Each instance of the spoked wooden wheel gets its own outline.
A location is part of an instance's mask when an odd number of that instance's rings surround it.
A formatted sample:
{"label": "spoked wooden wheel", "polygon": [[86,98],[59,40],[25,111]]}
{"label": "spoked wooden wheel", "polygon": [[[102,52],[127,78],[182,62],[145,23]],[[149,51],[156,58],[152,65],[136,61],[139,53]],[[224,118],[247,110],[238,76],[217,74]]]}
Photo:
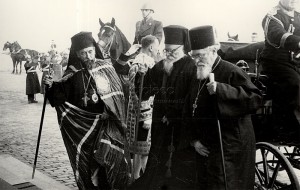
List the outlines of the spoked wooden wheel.
{"label": "spoked wooden wheel", "polygon": [[298,179],[295,173],[293,168],[290,163],[284,155],[279,151],[277,147],[269,143],[264,142],[260,142],[256,144],[256,153],[255,176],[255,185],[254,189],[259,190],[300,190],[300,187]]}

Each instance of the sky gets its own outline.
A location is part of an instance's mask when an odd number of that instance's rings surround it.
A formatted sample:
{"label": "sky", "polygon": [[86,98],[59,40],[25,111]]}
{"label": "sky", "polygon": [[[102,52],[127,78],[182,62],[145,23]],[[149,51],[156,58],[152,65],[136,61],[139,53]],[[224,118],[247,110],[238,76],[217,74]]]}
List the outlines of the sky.
{"label": "sky", "polygon": [[[54,40],[57,45],[57,49],[60,51],[70,47],[70,38],[77,33],[81,31],[91,31],[97,42],[97,34],[100,27],[98,19],[100,18],[104,22],[110,22],[113,16],[115,18],[116,24],[126,36],[130,43],[133,43],[136,22],[142,19],[140,8],[145,1],[141,0],[0,0],[0,43],[2,47],[7,40],[8,42],[18,41],[22,48],[33,49],[42,52],[46,52],[50,49],[51,41]],[[150,0],[155,10],[152,18],[162,21],[164,26],[176,24],[191,28],[208,24],[216,27],[220,41],[227,41],[227,32],[234,34],[239,34],[239,38],[241,42],[250,42],[252,32],[258,32],[258,40],[263,40],[263,33],[261,23],[263,18],[268,11],[278,3],[278,0],[183,0]]]}

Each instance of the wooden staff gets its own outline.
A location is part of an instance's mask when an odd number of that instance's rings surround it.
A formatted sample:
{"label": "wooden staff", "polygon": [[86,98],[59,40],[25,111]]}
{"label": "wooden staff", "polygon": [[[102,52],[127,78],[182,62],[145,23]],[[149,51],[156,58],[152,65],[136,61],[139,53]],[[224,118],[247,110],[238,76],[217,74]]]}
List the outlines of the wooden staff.
{"label": "wooden staff", "polygon": [[39,148],[41,136],[43,124],[44,116],[46,106],[47,98],[47,93],[48,89],[46,88],[48,88],[46,85],[44,100],[43,105],[41,118],[40,122],[40,126],[39,130],[37,143],[35,156],[33,168],[32,178],[33,180],[35,172],[37,160]]}
{"label": "wooden staff", "polygon": [[[218,128],[218,135],[220,147],[221,154],[222,166],[223,171],[223,175],[225,190],[227,190],[227,185],[225,164],[224,153],[223,145],[222,140],[221,128],[220,123],[218,116],[218,112],[217,99],[214,94],[215,104],[216,112],[216,116]],[[214,82],[215,81],[214,78],[214,73],[210,73],[209,76],[209,78],[210,82]]]}
{"label": "wooden staff", "polygon": [[[45,92],[43,105],[42,112],[41,116],[40,125],[38,136],[36,150],[34,162],[33,169],[32,178],[33,180],[35,172],[37,160],[39,148],[41,136],[43,124],[45,111],[47,101],[47,97],[48,93],[47,93],[49,86],[47,85],[45,85]],[[52,79],[52,75],[54,74],[53,68],[49,67],[49,75]]]}

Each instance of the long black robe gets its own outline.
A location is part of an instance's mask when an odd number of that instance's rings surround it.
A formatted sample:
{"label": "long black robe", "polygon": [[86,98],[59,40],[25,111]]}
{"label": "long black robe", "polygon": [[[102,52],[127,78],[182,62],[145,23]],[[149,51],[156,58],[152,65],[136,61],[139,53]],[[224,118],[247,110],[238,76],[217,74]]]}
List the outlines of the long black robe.
{"label": "long black robe", "polygon": [[[126,187],[128,181],[130,169],[130,163],[127,144],[125,136],[125,100],[121,82],[111,62],[102,60],[96,60],[99,66],[90,72],[99,74],[107,79],[102,81],[102,83],[97,85],[97,81],[90,77],[90,73],[77,62],[73,63],[66,71],[62,80],[53,84],[47,93],[50,103],[56,108],[58,115],[58,120],[63,139],[65,144],[74,173],[77,184],[79,189],[97,189],[92,182],[93,173],[98,170],[99,189],[113,189],[115,188],[122,189]],[[85,87],[89,99],[85,107],[83,99],[85,91]],[[98,102],[92,101],[94,92],[93,88],[97,90]],[[101,93],[99,89],[102,89]]]}
{"label": "long black robe", "polygon": [[[196,177],[195,172],[195,161],[193,149],[184,148],[180,148],[182,127],[181,129],[181,122],[183,105],[192,76],[195,72],[195,66],[193,60],[188,56],[186,56],[174,63],[172,72],[169,77],[164,70],[163,61],[158,62],[147,74],[151,76],[149,78],[146,74],[144,84],[144,91],[146,97],[148,93],[155,94],[153,112],[151,134],[151,146],[145,173],[131,185],[128,189],[193,189],[195,186]],[[167,148],[171,145],[171,139],[173,136],[173,145],[175,149],[170,160],[170,153]],[[161,122],[162,116],[166,116],[170,122],[170,124],[166,125]],[[168,171],[168,164],[171,166],[170,171]],[[172,176],[167,177],[168,173]],[[172,127],[174,131],[172,136]]]}
{"label": "long black robe", "polygon": [[[255,112],[260,105],[261,98],[259,90],[255,86],[247,75],[243,70],[228,62],[218,57],[214,65],[219,62],[219,63],[213,71],[217,84],[216,95],[209,95],[206,85],[210,80],[202,80],[199,86],[199,80],[194,78],[186,102],[184,114],[186,117],[189,133],[190,141],[198,140],[208,148],[210,152],[207,158],[199,157],[202,163],[198,162],[197,163],[206,165],[200,165],[203,171],[198,171],[200,176],[205,176],[207,180],[207,187],[200,186],[204,189],[215,189],[217,190],[224,189],[222,166],[220,150],[216,114],[218,110],[219,118],[222,134],[222,139],[225,157],[225,162],[227,177],[228,189],[233,190],[244,190],[253,189],[254,185],[255,144],[255,137],[250,114]],[[199,94],[194,116],[192,117],[193,106],[198,90],[203,86]]]}
{"label": "long black robe", "polygon": [[[40,85],[37,72],[35,72],[36,69],[38,64],[36,63],[30,62],[26,62],[24,65],[27,74],[26,79],[26,95],[28,95],[40,93]],[[27,72],[30,70],[34,70],[34,72]]]}

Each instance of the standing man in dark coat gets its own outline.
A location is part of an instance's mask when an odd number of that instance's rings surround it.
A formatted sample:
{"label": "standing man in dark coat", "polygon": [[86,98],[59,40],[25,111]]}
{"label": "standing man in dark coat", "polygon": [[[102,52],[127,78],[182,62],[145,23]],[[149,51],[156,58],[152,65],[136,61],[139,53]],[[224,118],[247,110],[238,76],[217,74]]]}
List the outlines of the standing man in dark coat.
{"label": "standing man in dark coat", "polygon": [[276,134],[281,140],[291,141],[291,140],[300,142],[300,74],[300,53],[299,55],[300,47],[300,13],[295,10],[296,6],[300,4],[298,0],[279,0],[279,4],[270,11],[264,18],[262,23],[265,35],[265,46],[261,54],[263,70],[274,84],[274,90],[272,91],[273,99],[273,109],[274,123]]}
{"label": "standing man in dark coat", "polygon": [[181,137],[181,126],[182,110],[189,85],[195,70],[195,66],[193,61],[186,53],[190,50],[190,46],[188,33],[188,29],[184,27],[175,25],[164,27],[165,43],[165,47],[164,51],[166,55],[165,59],[159,62],[151,69],[149,69],[145,77],[143,93],[155,94],[153,110],[151,134],[151,146],[145,172],[129,189],[160,189],[164,188],[169,189],[193,189],[196,177],[193,171],[194,167],[193,162],[194,158],[192,157],[193,149],[188,150],[179,148]]}
{"label": "standing man in dark coat", "polygon": [[31,55],[27,55],[27,60],[25,64],[24,65],[27,75],[26,80],[26,94],[28,97],[28,104],[34,103],[38,103],[35,98],[35,94],[40,93],[40,85],[37,73],[36,74],[36,69],[38,65],[38,61],[39,57],[38,56],[31,59]]}
{"label": "standing man in dark coat", "polygon": [[[187,126],[190,133],[191,142],[199,156],[197,163],[201,166],[198,172],[200,182],[202,181],[200,189],[207,189],[220,190],[224,189],[224,183],[217,123],[216,114],[217,112],[221,127],[227,178],[228,189],[233,190],[237,189],[242,190],[248,190],[253,189],[254,185],[255,149],[255,137],[250,114],[255,112],[258,108],[260,104],[260,92],[251,81],[247,74],[243,70],[232,64],[223,60],[218,56],[217,51],[220,47],[215,37],[215,32],[212,26],[202,26],[194,28],[189,31],[192,49],[191,54],[196,63],[197,71],[196,77],[193,80],[189,90],[189,95],[186,100],[185,113],[189,122]],[[215,82],[208,80],[210,73],[214,73],[215,77]]]}
{"label": "standing man in dark coat", "polygon": [[90,32],[80,32],[71,38],[72,44],[67,68],[62,78],[54,83],[52,78],[47,76],[44,81],[49,86],[48,97],[51,105],[56,108],[61,132],[67,150],[78,188],[91,190],[95,189],[122,189],[126,188],[130,175],[130,162],[126,137],[125,108],[124,104],[125,100],[121,82],[110,60],[104,60],[100,50]]}
{"label": "standing man in dark coat", "polygon": [[163,27],[162,22],[155,20],[152,17],[153,12],[154,14],[154,10],[150,3],[145,3],[141,8],[143,19],[143,20],[137,22],[136,25],[136,29],[135,36],[133,44],[141,44],[141,39],[144,37],[148,35],[152,35],[156,37],[158,39],[159,43],[161,42],[163,35]]}

